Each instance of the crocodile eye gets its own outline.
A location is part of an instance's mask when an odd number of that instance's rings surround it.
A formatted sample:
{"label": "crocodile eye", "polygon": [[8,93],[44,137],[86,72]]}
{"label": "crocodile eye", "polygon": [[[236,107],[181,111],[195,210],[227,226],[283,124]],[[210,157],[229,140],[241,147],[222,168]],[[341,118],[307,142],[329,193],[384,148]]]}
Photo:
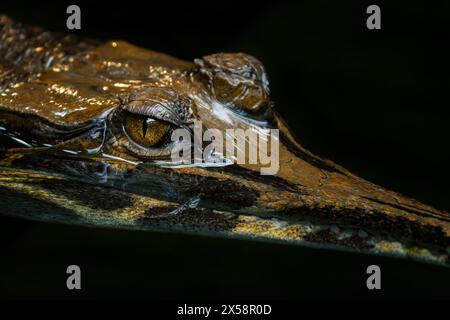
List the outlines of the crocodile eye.
{"label": "crocodile eye", "polygon": [[224,74],[216,74],[213,81],[213,85],[214,93],[219,102],[225,103],[232,102],[237,107],[251,113],[258,113],[266,106],[268,98],[262,87],[258,85],[251,83],[248,81],[243,81],[236,77],[232,78]]}
{"label": "crocodile eye", "polygon": [[241,53],[218,53],[194,60],[198,69],[209,81],[213,93],[217,100],[223,104],[228,105],[252,115],[260,115],[267,111],[271,106],[269,95],[269,85],[264,67],[260,61],[249,55]]}
{"label": "crocodile eye", "polygon": [[169,123],[164,121],[153,119],[153,118],[135,114],[128,114],[125,119],[124,125],[125,131],[131,140],[141,146],[146,147],[150,147],[155,148],[163,145],[170,140],[170,135],[173,130],[173,126]]}

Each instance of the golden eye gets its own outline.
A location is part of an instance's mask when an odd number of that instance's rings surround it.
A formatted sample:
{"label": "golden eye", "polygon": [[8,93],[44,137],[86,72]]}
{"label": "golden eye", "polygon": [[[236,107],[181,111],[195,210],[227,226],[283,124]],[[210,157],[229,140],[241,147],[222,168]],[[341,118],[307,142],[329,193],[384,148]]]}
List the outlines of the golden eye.
{"label": "golden eye", "polygon": [[157,147],[170,140],[170,134],[172,130],[172,125],[168,122],[157,120],[152,118],[134,114],[130,114],[126,116],[124,127],[126,132],[131,139],[138,144],[145,147]]}

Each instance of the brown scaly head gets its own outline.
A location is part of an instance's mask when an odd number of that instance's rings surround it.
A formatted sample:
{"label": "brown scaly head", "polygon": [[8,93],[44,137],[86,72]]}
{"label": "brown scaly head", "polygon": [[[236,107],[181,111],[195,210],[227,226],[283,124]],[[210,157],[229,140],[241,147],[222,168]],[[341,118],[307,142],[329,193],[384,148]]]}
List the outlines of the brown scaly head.
{"label": "brown scaly head", "polygon": [[[100,43],[85,41],[24,26],[2,16],[0,22],[0,158],[0,212],[8,215],[59,222],[108,227],[188,232],[257,239],[410,257],[447,265],[450,234],[450,215],[361,179],[335,164],[317,157],[305,150],[291,134],[282,119],[273,109],[269,96],[268,80],[263,65],[254,57],[241,53],[218,53],[188,62],[119,41]],[[278,137],[271,141],[270,147],[276,143],[278,164],[263,162],[236,164],[226,155],[216,163],[195,162],[197,151],[205,150],[209,144],[200,137],[209,129],[213,129],[238,150],[252,147],[247,143],[239,144],[229,136],[227,129],[240,129],[249,137],[253,134],[269,141],[268,129],[278,129]],[[200,145],[191,149],[190,164],[173,162],[172,151],[183,142],[171,139],[178,128],[192,133],[192,140],[200,139]],[[271,174],[260,174],[272,166]],[[225,151],[216,149],[216,154],[223,155]]]}

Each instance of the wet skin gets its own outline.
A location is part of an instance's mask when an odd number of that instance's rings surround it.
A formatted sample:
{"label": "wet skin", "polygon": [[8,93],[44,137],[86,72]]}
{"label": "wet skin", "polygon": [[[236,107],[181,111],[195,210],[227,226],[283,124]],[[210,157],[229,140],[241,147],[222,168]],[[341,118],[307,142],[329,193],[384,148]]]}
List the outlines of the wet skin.
{"label": "wet skin", "polygon": [[[0,120],[2,147],[0,154],[0,212],[7,215],[58,222],[106,227],[188,232],[266,240],[408,257],[447,265],[450,234],[450,215],[361,179],[336,164],[313,155],[301,146],[272,106],[266,72],[260,61],[246,54],[213,54],[191,62],[184,61],[120,41],[98,43],[47,32],[1,17],[0,22]],[[209,167],[194,166],[183,167],[167,165],[173,145],[169,135],[177,128],[193,129],[194,120],[201,120],[204,128],[228,129],[237,128],[259,132],[264,128],[280,129],[280,170],[273,176],[260,176],[261,165],[236,165]]]}

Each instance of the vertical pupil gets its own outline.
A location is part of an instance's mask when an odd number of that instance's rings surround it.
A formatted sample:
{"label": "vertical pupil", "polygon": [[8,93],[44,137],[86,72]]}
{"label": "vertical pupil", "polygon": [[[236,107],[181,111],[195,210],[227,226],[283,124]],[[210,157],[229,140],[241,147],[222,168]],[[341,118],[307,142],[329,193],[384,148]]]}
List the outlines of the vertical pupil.
{"label": "vertical pupil", "polygon": [[145,137],[147,132],[148,125],[147,123],[147,119],[144,119],[143,124],[143,137]]}
{"label": "vertical pupil", "polygon": [[150,125],[154,122],[157,121],[151,118],[145,118],[143,121],[143,129],[142,127],[143,133],[143,137],[145,137],[149,126]]}

